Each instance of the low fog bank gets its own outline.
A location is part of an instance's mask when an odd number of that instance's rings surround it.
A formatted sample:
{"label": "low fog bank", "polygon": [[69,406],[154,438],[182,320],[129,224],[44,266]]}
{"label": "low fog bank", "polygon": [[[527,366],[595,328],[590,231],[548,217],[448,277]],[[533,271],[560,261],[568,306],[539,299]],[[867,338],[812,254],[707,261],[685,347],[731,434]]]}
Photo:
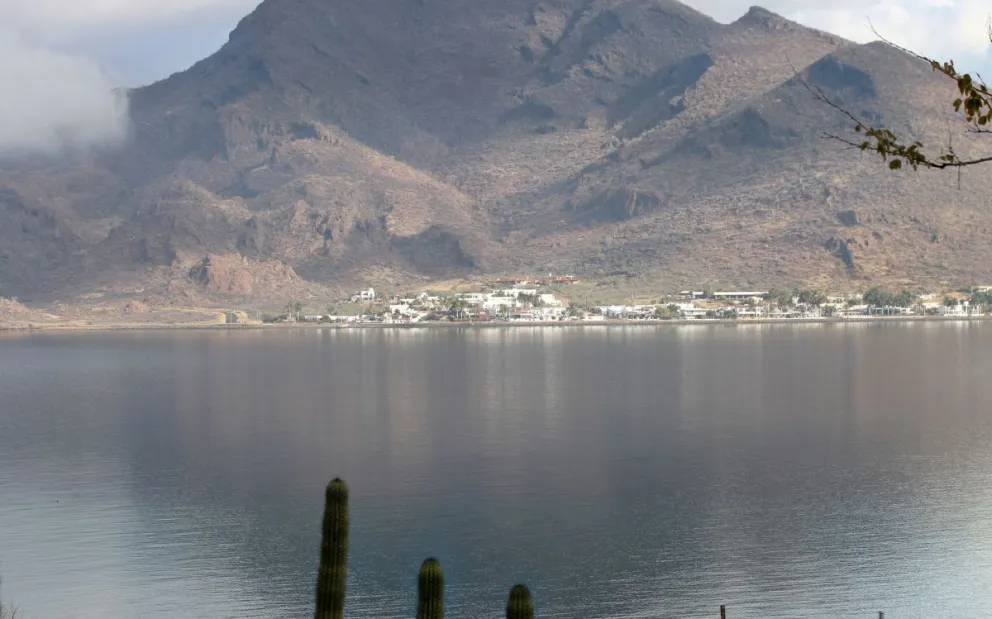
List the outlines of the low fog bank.
{"label": "low fog bank", "polygon": [[125,91],[117,88],[93,61],[34,45],[17,33],[5,32],[0,28],[0,149],[2,155],[50,155],[96,147],[112,146],[126,138],[128,130],[128,105]]}

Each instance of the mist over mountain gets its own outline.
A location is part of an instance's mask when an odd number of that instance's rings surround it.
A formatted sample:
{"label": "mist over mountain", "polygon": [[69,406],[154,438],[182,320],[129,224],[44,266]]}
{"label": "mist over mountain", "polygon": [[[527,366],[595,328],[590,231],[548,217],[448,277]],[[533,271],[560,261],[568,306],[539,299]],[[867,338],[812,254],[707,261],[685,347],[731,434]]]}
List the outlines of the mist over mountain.
{"label": "mist over mountain", "polygon": [[45,155],[49,156],[96,147],[117,146],[126,137],[128,126],[127,98],[124,92],[115,90],[108,79],[94,63],[32,44],[16,33],[0,28],[0,81],[4,85],[0,92],[0,158],[9,159]]}
{"label": "mist over mountain", "polygon": [[634,279],[656,287],[706,283],[747,286],[808,284],[855,290],[874,283],[931,285],[992,279],[992,219],[982,178],[974,175],[971,192],[958,191],[956,177],[933,173],[897,174],[821,138],[823,131],[850,132],[850,122],[813,100],[795,72],[854,111],[914,137],[940,141],[948,134],[940,113],[950,99],[950,89],[927,66],[883,44],[857,45],[756,7],[732,24],[722,24],[674,0],[509,0],[466,3],[456,0],[268,0],[241,21],[221,50],[185,71],[129,93],[124,142],[55,157],[3,159],[0,175],[0,295],[64,299],[93,291],[115,295],[151,294],[194,301],[317,295],[366,283],[405,286],[479,275],[552,270],[602,280]]}

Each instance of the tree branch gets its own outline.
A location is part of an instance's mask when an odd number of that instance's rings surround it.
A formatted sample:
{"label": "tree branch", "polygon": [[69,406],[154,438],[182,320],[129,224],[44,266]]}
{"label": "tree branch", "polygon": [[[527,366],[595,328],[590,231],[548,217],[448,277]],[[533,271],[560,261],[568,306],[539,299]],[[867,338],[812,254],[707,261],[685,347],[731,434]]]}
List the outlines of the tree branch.
{"label": "tree branch", "polygon": [[[957,155],[950,140],[947,147],[936,156],[926,154],[920,141],[906,142],[897,137],[891,130],[874,126],[834,101],[821,89],[810,84],[794,67],[796,77],[815,99],[827,105],[848,118],[854,125],[855,132],[864,136],[864,140],[857,141],[832,134],[822,134],[825,139],[832,139],[864,151],[877,152],[887,164],[889,168],[894,170],[902,168],[904,163],[916,171],[920,167],[934,169],[962,168],[992,162],[992,156],[963,159]],[[980,75],[960,74],[952,61],[941,63],[895,44],[879,34],[872,24],[870,29],[883,43],[929,64],[933,70],[955,81],[959,95],[952,103],[954,111],[963,115],[969,133],[983,134],[992,133],[992,93]],[[987,27],[989,36],[992,42],[992,17]]]}

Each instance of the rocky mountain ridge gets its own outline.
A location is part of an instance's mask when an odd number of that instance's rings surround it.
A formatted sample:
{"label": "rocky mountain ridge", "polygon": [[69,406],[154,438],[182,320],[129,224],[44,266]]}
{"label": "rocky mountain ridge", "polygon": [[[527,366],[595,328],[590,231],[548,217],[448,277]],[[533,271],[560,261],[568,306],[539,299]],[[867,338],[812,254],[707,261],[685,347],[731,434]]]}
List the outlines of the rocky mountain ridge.
{"label": "rocky mountain ridge", "polygon": [[[821,137],[822,132],[850,132],[849,122],[812,98],[801,79],[872,119],[919,138],[947,139],[942,117],[951,87],[921,63],[883,44],[858,45],[796,24],[756,6],[734,23],[722,25],[674,0],[488,0],[469,4],[454,0],[267,0],[241,22],[218,53],[160,82],[130,92],[132,131],[128,143],[117,149],[45,163],[0,164],[0,295],[47,299],[85,294],[154,295],[196,303],[229,298],[279,299],[326,295],[364,283],[411,287],[439,280],[523,271],[563,271],[598,280],[635,280],[655,287],[708,283],[739,286],[804,284],[854,290],[875,283],[928,285],[992,280],[992,216],[981,177],[968,192],[957,191],[955,177],[930,173],[895,175]],[[978,148],[962,137],[958,149]]]}

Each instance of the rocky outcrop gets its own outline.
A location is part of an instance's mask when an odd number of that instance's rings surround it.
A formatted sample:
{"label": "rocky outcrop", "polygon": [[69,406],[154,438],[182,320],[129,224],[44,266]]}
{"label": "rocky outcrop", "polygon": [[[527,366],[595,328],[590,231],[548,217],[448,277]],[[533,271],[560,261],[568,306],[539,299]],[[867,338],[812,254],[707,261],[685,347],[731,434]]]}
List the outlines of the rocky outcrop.
{"label": "rocky outcrop", "polygon": [[150,307],[145,303],[139,300],[128,300],[122,305],[121,310],[122,314],[142,314],[150,312]]}
{"label": "rocky outcrop", "polygon": [[831,237],[825,244],[825,248],[844,264],[845,268],[852,273],[857,272],[858,268],[852,248],[853,241],[841,239],[837,237]]}
{"label": "rocky outcrop", "polygon": [[200,262],[189,270],[189,278],[194,282],[207,294],[218,294],[251,295],[253,290],[254,276],[247,267],[247,258],[212,255],[207,255]]}

